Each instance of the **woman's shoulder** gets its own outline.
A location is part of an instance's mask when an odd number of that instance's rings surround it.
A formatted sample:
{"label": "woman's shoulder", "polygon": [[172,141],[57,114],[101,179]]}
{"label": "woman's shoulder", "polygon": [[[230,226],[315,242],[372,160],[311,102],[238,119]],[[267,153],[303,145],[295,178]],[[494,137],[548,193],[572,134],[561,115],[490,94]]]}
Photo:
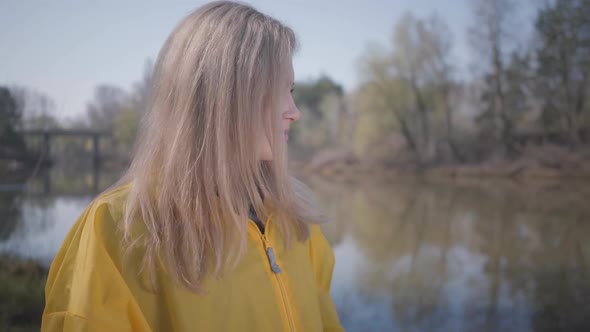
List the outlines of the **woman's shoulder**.
{"label": "woman's shoulder", "polygon": [[129,193],[131,189],[131,183],[125,183],[127,184],[118,185],[108,189],[96,197],[91,204],[90,208],[94,207],[97,208],[102,206],[108,208],[111,216],[115,219],[120,219],[123,215]]}
{"label": "woman's shoulder", "polygon": [[[62,330],[62,326],[78,319],[84,324],[98,326],[104,323],[112,323],[103,318],[129,309],[129,304],[136,306],[133,290],[139,289],[138,273],[141,261],[140,257],[132,256],[126,257],[121,232],[122,212],[130,187],[126,185],[110,189],[96,197],[74,224],[64,241],[51,265],[45,289],[46,299],[43,322],[47,326],[60,326],[56,329]],[[97,330],[114,330],[107,328],[97,328]]]}
{"label": "woman's shoulder", "polygon": [[97,248],[106,249],[110,252],[119,247],[123,236],[123,232],[124,227],[123,222],[125,206],[130,189],[130,185],[127,184],[111,188],[100,194],[88,205],[73,225],[61,246],[60,251],[71,251],[70,255],[77,250],[71,250],[71,248],[78,248],[85,252]]}
{"label": "woman's shoulder", "polygon": [[[130,185],[122,185],[110,189],[97,196],[86,208],[80,217],[76,220],[61,246],[52,265],[72,264],[83,267],[90,260],[103,267],[111,264],[120,269],[125,249],[124,218],[124,209],[130,189]],[[89,272],[84,269],[76,268],[77,274],[83,274]]]}

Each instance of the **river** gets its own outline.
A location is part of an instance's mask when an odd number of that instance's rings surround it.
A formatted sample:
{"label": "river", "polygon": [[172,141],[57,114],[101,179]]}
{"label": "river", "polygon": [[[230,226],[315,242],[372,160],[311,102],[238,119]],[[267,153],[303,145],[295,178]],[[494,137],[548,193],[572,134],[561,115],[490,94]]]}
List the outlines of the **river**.
{"label": "river", "polygon": [[[333,181],[319,177],[303,178],[313,190],[331,221],[323,226],[327,239],[332,243],[336,259],[331,292],[344,327],[349,331],[554,331],[590,330],[590,261],[590,185],[574,182],[539,183],[531,180],[522,183],[504,180],[480,181],[472,179],[431,181],[401,178],[397,179],[364,178]],[[95,195],[115,181],[118,172],[76,172],[60,168],[24,183],[0,186],[0,251],[33,258],[48,266],[72,224]]]}

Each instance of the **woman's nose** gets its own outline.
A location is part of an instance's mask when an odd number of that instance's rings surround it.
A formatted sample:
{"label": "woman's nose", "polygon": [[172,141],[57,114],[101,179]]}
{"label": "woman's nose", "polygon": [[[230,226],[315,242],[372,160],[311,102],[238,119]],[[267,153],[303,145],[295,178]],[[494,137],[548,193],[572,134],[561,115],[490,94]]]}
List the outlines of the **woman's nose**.
{"label": "woman's nose", "polygon": [[297,121],[301,116],[301,113],[295,104],[296,103],[292,103],[291,107],[289,109],[285,114],[285,118],[293,122]]}

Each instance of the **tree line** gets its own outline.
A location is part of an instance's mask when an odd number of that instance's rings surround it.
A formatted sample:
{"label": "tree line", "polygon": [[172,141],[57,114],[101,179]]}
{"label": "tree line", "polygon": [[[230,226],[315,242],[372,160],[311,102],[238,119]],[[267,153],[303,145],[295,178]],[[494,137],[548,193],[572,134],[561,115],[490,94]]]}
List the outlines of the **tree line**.
{"label": "tree line", "polygon": [[[341,85],[325,75],[309,81],[297,82],[293,96],[303,115],[290,134],[291,153],[295,158],[308,160],[324,151],[341,150],[359,160],[374,160],[388,163],[405,162],[421,166],[480,162],[488,160],[513,160],[525,155],[530,146],[557,146],[568,151],[586,151],[590,141],[590,86],[588,79],[590,68],[590,2],[583,0],[556,0],[548,2],[537,10],[531,37],[520,35],[518,0],[472,0],[467,2],[471,6],[473,23],[466,33],[472,56],[477,59],[474,67],[458,62],[453,55],[454,37],[447,23],[437,15],[421,18],[407,12],[394,26],[389,45],[372,45],[362,54],[359,65],[360,83],[353,91],[345,91]],[[152,64],[148,61],[144,75],[129,91],[112,85],[99,85],[81,117],[65,122],[57,119],[55,106],[49,97],[22,87],[0,88],[0,141],[4,150],[8,147],[23,148],[23,142],[14,128],[80,128],[106,130],[113,134],[109,143],[116,156],[129,156],[150,87]],[[85,148],[82,143],[65,140],[59,150],[66,154],[73,154]]]}
{"label": "tree line", "polygon": [[575,153],[587,150],[590,139],[590,86],[588,79],[590,68],[590,2],[582,0],[554,0],[539,8],[535,18],[531,36],[524,36],[518,5],[523,3],[512,0],[474,0],[468,2],[473,12],[473,22],[466,34],[475,66],[457,62],[453,55],[453,36],[446,22],[435,14],[423,19],[407,12],[396,24],[391,35],[391,45],[373,45],[364,52],[360,63],[361,83],[356,90],[344,95],[336,84],[319,102],[304,95],[317,93],[319,87],[327,85],[325,77],[300,87],[299,104],[311,123],[303,122],[301,133],[317,126],[322,135],[313,142],[295,142],[307,146],[314,142],[316,150],[333,143],[335,129],[340,130],[339,145],[346,147],[361,159],[378,159],[387,162],[403,161],[425,166],[445,164],[477,163],[489,160],[513,160],[526,156],[531,147],[549,146]]}

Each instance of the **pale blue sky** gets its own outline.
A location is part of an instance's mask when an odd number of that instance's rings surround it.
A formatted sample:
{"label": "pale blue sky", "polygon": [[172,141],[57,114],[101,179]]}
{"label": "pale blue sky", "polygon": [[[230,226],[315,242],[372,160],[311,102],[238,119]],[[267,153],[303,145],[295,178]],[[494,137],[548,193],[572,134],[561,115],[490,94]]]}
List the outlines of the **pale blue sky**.
{"label": "pale blue sky", "polygon": [[[160,48],[170,31],[183,16],[206,1],[99,0],[95,1],[69,0],[1,0],[0,5],[0,85],[20,85],[32,88],[48,95],[55,100],[59,118],[70,118],[85,111],[86,103],[92,96],[93,90],[98,84],[107,83],[130,89],[133,83],[140,79],[146,58],[155,59]],[[294,60],[296,80],[316,77],[321,73],[326,73],[350,91],[358,85],[358,62],[370,41],[388,46],[395,21],[406,12],[411,10],[416,16],[424,17],[436,11],[450,26],[455,39],[453,53],[457,62],[462,64],[470,59],[470,52],[466,42],[466,27],[472,24],[471,9],[467,0],[434,1],[430,0],[252,0],[247,2],[281,20],[293,28],[299,37],[301,48]]]}

